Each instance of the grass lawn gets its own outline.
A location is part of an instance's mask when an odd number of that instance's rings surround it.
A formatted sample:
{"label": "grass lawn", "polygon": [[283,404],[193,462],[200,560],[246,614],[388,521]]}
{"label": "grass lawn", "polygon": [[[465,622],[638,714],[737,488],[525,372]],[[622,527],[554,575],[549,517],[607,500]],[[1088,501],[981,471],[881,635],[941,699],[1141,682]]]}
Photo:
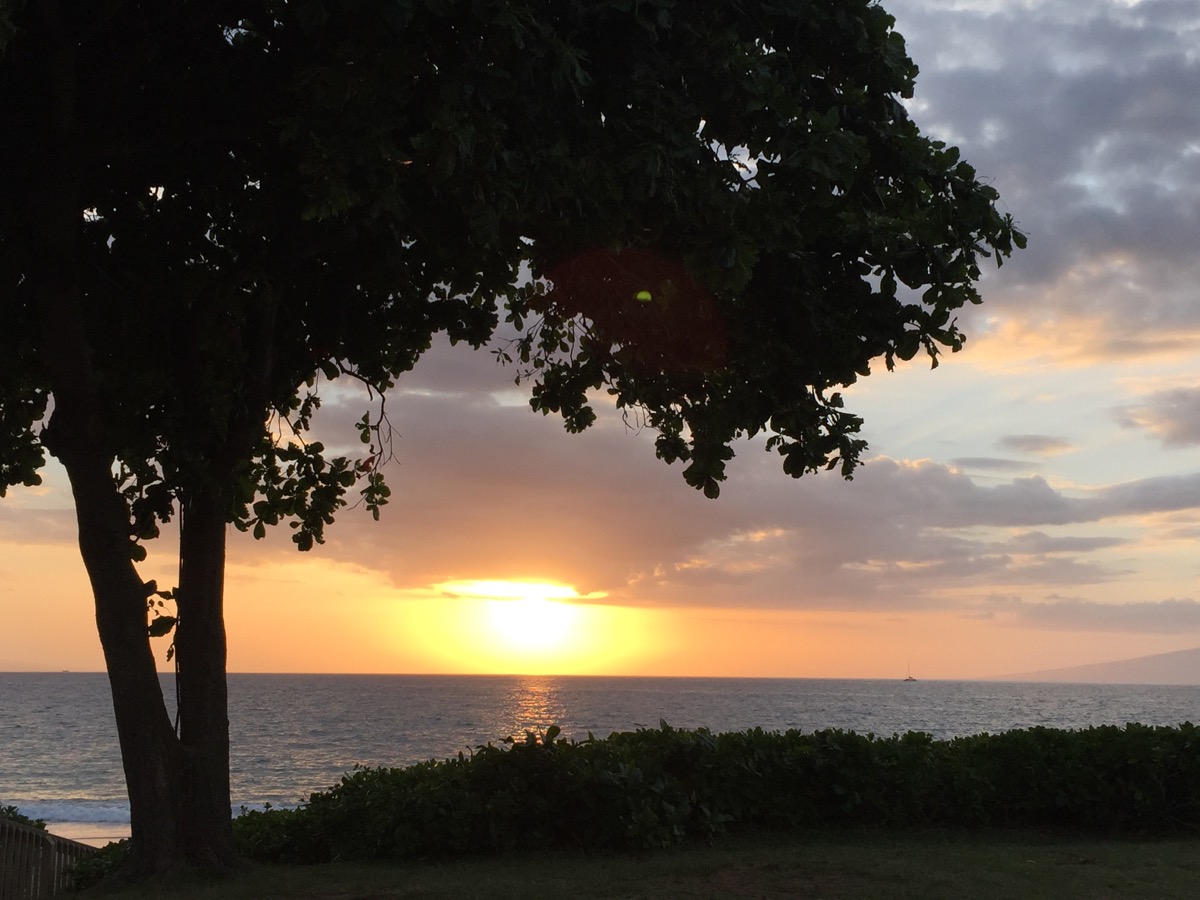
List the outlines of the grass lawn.
{"label": "grass lawn", "polygon": [[503,900],[536,896],[565,896],[575,898],[762,898],[793,897],[862,900],[1011,898],[1015,900],[1109,900],[1200,897],[1200,835],[1194,840],[1112,840],[1032,833],[921,831],[913,833],[828,833],[725,839],[710,847],[693,847],[635,854],[538,854],[435,862],[330,864],[317,866],[257,866],[232,879],[213,882],[186,880],[163,886],[89,891],[89,895],[113,898],[175,898],[183,900],[259,900],[263,898],[334,898],[338,900],[459,900]]}

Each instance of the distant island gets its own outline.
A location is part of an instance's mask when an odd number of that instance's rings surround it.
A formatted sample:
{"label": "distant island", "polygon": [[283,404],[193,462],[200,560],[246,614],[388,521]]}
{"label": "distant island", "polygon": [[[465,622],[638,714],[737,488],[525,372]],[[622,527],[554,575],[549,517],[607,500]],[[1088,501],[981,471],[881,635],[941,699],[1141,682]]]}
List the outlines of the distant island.
{"label": "distant island", "polygon": [[1001,676],[999,680],[1090,683],[1170,685],[1200,685],[1200,648],[1190,649],[1124,660],[1071,667],[1067,667]]}

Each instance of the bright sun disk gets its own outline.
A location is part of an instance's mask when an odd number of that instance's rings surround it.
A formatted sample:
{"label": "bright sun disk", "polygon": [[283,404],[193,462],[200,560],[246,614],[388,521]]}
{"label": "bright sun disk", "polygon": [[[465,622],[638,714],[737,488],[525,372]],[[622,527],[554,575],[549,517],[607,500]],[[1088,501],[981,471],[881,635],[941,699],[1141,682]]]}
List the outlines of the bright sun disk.
{"label": "bright sun disk", "polygon": [[601,599],[604,593],[582,595],[571,586],[552,582],[493,580],[465,580],[440,583],[432,587],[441,595],[455,600],[458,611],[454,642],[459,652],[470,656],[473,665],[489,671],[530,673],[545,672],[564,673],[575,671],[582,665],[593,665],[616,652],[613,629],[617,619],[613,610],[593,603],[579,604],[570,601]]}

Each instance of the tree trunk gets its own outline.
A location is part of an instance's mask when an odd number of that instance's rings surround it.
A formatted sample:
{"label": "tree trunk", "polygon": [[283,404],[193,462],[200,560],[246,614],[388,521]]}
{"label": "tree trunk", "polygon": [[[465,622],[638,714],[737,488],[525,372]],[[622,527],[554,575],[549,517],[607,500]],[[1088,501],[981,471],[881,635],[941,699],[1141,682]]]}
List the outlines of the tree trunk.
{"label": "tree trunk", "polygon": [[73,445],[62,437],[70,407],[58,405],[47,441],[64,464],[71,482],[76,507],[81,552],[94,593],[97,625],[108,671],[131,813],[132,875],[164,874],[187,864],[220,869],[237,865],[231,817],[223,596],[225,549],[225,505],[219,497],[203,496],[186,502],[181,527],[181,582],[177,591],[179,619],[176,636],[180,736],[176,736],[163,697],[147,633],[146,588],[131,562],[127,511],[103,454]]}
{"label": "tree trunk", "polygon": [[180,583],[176,591],[178,619],[175,636],[178,683],[179,722],[184,766],[182,837],[188,861],[207,867],[229,867],[236,863],[231,814],[229,762],[229,733],[226,675],[226,637],[223,616],[226,523],[229,501],[221,490],[194,494],[184,501],[180,524]]}
{"label": "tree trunk", "polygon": [[30,160],[30,172],[11,174],[25,183],[31,279],[25,290],[41,310],[40,356],[49,376],[54,412],[42,435],[43,444],[66,468],[75,502],[81,552],[94,595],[97,626],[106,662],[131,811],[132,874],[161,874],[191,863],[225,868],[236,861],[230,815],[223,612],[224,529],[228,503],[220,492],[188,498],[181,533],[180,625],[178,632],[180,737],[176,735],[163,697],[147,632],[147,585],[139,578],[130,554],[130,510],[113,477],[114,450],[105,442],[91,342],[87,333],[78,265],[83,203],[81,154],[88,142],[79,135],[76,113],[78,41],[58,3],[40,3],[38,23],[45,29],[43,47],[47,114],[41,122],[43,152]]}
{"label": "tree trunk", "polygon": [[[107,666],[131,810],[132,874],[161,874],[188,864],[224,868],[235,864],[230,808],[223,588],[226,505],[219,496],[194,498],[186,504],[181,529],[181,583],[178,589],[180,621],[176,637],[179,671],[179,711],[181,737],[177,738],[165,705],[147,633],[147,586],[139,577],[130,556],[130,513],[113,477],[111,456],[103,450],[96,426],[89,358],[80,320],[56,315],[52,343],[78,344],[79,352],[60,352],[55,361],[55,412],[42,437],[46,447],[62,462],[70,480],[76,508],[81,552],[94,594],[97,626]],[[74,305],[69,284],[45,284],[47,306],[63,311]]]}
{"label": "tree trunk", "polygon": [[176,868],[183,858],[183,846],[179,836],[182,807],[179,798],[184,779],[181,751],[164,700],[147,634],[146,615],[147,589],[132,564],[125,507],[104,460],[89,452],[75,453],[52,442],[70,477],[76,506],[80,547],[95,598],[96,620],[107,668],[131,812],[132,872],[158,875]]}
{"label": "tree trunk", "polygon": [[[101,438],[92,350],[85,330],[77,262],[82,211],[78,153],[74,119],[75,84],[74,47],[60,39],[46,55],[51,100],[46,146],[52,149],[34,163],[43,169],[31,173],[28,215],[31,226],[31,282],[27,289],[41,310],[41,355],[50,379],[55,411],[42,434],[43,445],[65,466],[75,501],[80,549],[94,595],[96,620],[109,678],[130,804],[134,868],[162,872],[179,856],[178,827],[181,754],[165,705],[147,635],[146,612],[147,589],[137,574],[130,555],[129,513],[112,477],[112,456]],[[49,5],[45,15],[56,17],[57,9]]]}

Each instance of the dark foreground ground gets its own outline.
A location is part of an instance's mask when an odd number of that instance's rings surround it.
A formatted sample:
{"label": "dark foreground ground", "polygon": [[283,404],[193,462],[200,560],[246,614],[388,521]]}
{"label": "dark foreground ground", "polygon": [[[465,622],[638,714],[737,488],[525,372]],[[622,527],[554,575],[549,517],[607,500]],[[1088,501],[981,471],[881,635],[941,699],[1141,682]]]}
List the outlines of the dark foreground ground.
{"label": "dark foreground ground", "polygon": [[1030,898],[1103,900],[1133,898],[1191,898],[1200,895],[1200,836],[1193,840],[1113,840],[1035,833],[922,831],[915,833],[831,833],[729,839],[710,846],[632,854],[532,855],[436,862],[253,867],[235,878],[209,882],[193,878],[160,886],[91,891],[85,896],[227,900],[271,898],[335,898],[339,900],[454,900],[544,897],[601,898],[844,898],[848,900]]}

